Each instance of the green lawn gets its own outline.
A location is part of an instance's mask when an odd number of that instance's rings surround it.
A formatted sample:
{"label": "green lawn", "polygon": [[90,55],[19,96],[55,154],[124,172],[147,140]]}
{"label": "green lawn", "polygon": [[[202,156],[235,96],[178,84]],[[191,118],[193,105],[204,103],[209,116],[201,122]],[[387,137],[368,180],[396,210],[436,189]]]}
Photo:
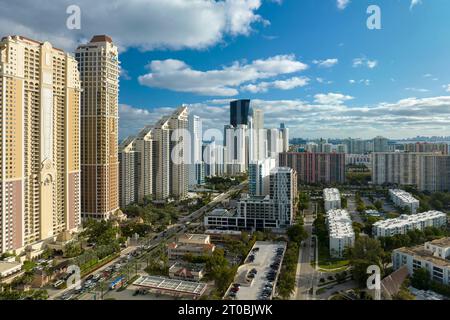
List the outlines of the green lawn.
{"label": "green lawn", "polygon": [[349,261],[344,259],[334,259],[330,257],[328,247],[319,243],[319,268],[327,270],[338,269],[344,269],[349,265]]}

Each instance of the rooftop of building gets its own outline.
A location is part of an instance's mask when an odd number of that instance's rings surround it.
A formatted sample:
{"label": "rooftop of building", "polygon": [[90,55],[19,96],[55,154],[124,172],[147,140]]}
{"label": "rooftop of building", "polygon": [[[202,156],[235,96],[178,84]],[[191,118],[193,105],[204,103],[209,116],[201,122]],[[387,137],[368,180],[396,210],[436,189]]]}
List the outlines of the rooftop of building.
{"label": "rooftop of building", "polygon": [[400,217],[396,218],[378,221],[372,225],[378,227],[390,228],[401,227],[408,224],[426,220],[433,219],[439,217],[448,217],[445,213],[438,211],[429,211],[410,215],[401,215]]}
{"label": "rooftop of building", "polygon": [[412,256],[414,259],[427,261],[437,266],[444,268],[450,268],[450,260],[441,258],[441,257],[433,255],[432,251],[426,250],[424,245],[417,245],[419,246],[411,247],[405,247],[399,248],[394,250],[394,253],[397,252],[403,253]]}
{"label": "rooftop of building", "polygon": [[165,277],[149,276],[140,276],[133,284],[136,286],[146,287],[151,289],[155,289],[175,293],[182,293],[187,294],[200,295],[204,293],[207,287],[207,283],[201,283],[186,281],[171,279]]}
{"label": "rooftop of building", "polygon": [[0,261],[0,273],[8,272],[8,271],[12,270],[21,266],[22,264],[19,262]]}
{"label": "rooftop of building", "polygon": [[[41,46],[46,42],[43,42],[29,38],[24,36],[18,35],[9,35],[11,36],[6,36],[1,39],[1,41],[4,41],[11,37],[12,40],[16,40],[29,42],[32,44]],[[52,48],[55,50],[64,53],[64,50],[54,47]]]}
{"label": "rooftop of building", "polygon": [[224,217],[231,217],[235,214],[226,209],[220,208],[219,209],[215,209],[207,214],[207,216]]}
{"label": "rooftop of building", "polygon": [[148,125],[146,126],[138,133],[137,138],[145,138],[150,132],[151,134],[151,132],[154,127],[153,125]]}
{"label": "rooftop of building", "polygon": [[100,42],[104,42],[113,43],[113,41],[111,37],[106,35],[94,35],[91,40],[90,42],[93,43]]}
{"label": "rooftop of building", "polygon": [[450,247],[450,237],[446,237],[448,238],[443,238],[434,240],[429,242],[431,244],[435,246],[442,247],[442,248],[446,248]]}
{"label": "rooftop of building", "polygon": [[294,170],[292,168],[288,167],[277,167],[271,170],[271,174],[282,173],[290,173]]}
{"label": "rooftop of building", "polygon": [[184,234],[180,236],[179,235],[178,242],[186,241],[195,242],[204,242],[208,240],[209,239],[209,235],[203,234]]}
{"label": "rooftop of building", "polygon": [[169,271],[172,271],[182,269],[187,269],[192,272],[199,272],[204,270],[205,268],[205,264],[186,263],[182,262],[175,262],[169,269]]}
{"label": "rooftop of building", "polygon": [[205,234],[214,235],[232,235],[239,236],[243,233],[241,231],[231,230],[221,230],[213,229],[209,229],[205,231]]}
{"label": "rooftop of building", "polygon": [[418,200],[412,196],[412,194],[400,189],[390,189],[389,192],[392,195],[398,198],[405,203],[419,203],[419,200]]}
{"label": "rooftop of building", "polygon": [[131,151],[133,142],[134,142],[135,138],[134,136],[129,136],[119,144],[119,152],[126,151]]}
{"label": "rooftop of building", "polygon": [[343,209],[337,209],[333,210],[329,210],[327,213],[327,221],[330,237],[337,238],[354,236],[354,232],[351,219],[349,214],[347,210]]}
{"label": "rooftop of building", "polygon": [[327,188],[323,190],[323,196],[325,201],[337,201],[341,199],[339,190],[336,188]]}

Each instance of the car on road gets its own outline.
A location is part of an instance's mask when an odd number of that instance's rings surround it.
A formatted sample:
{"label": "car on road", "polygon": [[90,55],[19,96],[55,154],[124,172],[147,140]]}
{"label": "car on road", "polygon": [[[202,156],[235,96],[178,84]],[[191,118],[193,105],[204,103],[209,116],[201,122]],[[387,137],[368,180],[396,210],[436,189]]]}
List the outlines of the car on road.
{"label": "car on road", "polygon": [[73,298],[73,294],[69,293],[66,293],[62,295],[61,298],[63,300],[71,300]]}

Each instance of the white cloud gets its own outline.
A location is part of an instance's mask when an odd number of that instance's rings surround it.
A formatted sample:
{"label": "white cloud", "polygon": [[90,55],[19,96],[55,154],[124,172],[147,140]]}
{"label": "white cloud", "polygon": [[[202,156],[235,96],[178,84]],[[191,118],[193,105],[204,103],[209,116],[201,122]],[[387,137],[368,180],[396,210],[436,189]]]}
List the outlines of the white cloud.
{"label": "white cloud", "polygon": [[[228,36],[232,37],[251,34],[255,23],[269,24],[257,12],[262,4],[262,0],[226,0],[222,1],[202,0],[117,0],[113,1],[71,0],[47,1],[24,0],[18,1],[0,0],[0,29],[3,35],[18,34],[41,40],[47,40],[57,46],[67,50],[74,50],[78,42],[88,40],[95,34],[109,34],[122,50],[129,47],[135,47],[145,50],[152,50],[156,48],[183,49],[183,48],[202,49],[207,48],[221,42]],[[70,30],[66,28],[66,20],[69,16],[66,12],[67,6],[77,4],[81,10],[81,30]]]}
{"label": "white cloud", "polygon": [[422,4],[422,1],[420,0],[411,0],[410,9],[411,10],[417,5]]}
{"label": "white cloud", "polygon": [[423,93],[429,92],[429,90],[428,89],[420,88],[408,87],[406,88],[405,89],[405,90],[414,92]]}
{"label": "white cloud", "polygon": [[[194,70],[183,61],[170,59],[166,60],[156,60],[151,62],[148,66],[150,73],[144,75],[139,77],[140,84],[150,87],[168,89],[172,91],[194,93],[199,95],[220,96],[234,96],[238,94],[238,87],[246,83],[278,76],[302,71],[307,69],[307,65],[295,59],[295,55],[279,55],[265,59],[256,60],[248,64],[243,64],[237,61],[220,69],[204,71]],[[290,83],[277,82],[275,87],[283,88]],[[299,84],[299,78],[292,80],[291,84]]]}
{"label": "white cloud", "polygon": [[[390,103],[383,103],[367,106],[354,106],[350,107],[344,104],[319,104],[298,100],[252,100],[252,105],[262,109],[265,114],[265,127],[278,127],[280,122],[285,122],[290,129],[292,137],[306,137],[310,138],[325,137],[336,137],[341,138],[350,137],[372,138],[379,134],[392,138],[412,137],[418,133],[422,135],[450,135],[450,96],[439,96],[421,99],[415,98],[409,98]],[[136,134],[144,125],[152,124],[162,116],[171,112],[175,108],[155,108],[150,111],[139,108],[121,105],[120,110],[120,131],[121,139],[131,134]],[[223,131],[223,125],[229,122],[229,99],[217,99],[190,105],[190,112],[203,118],[205,130],[209,128],[214,128]]]}
{"label": "white cloud", "polygon": [[314,96],[315,100],[315,104],[316,103],[324,105],[338,105],[342,104],[346,101],[354,99],[354,97],[348,95],[344,95],[339,93],[328,93],[326,94],[317,94]]}
{"label": "white cloud", "polygon": [[334,59],[318,60],[313,60],[313,63],[319,66],[320,67],[324,68],[328,68],[332,67],[337,64],[338,64],[338,59],[336,58],[332,58]]}
{"label": "white cloud", "polygon": [[365,58],[355,58],[353,61],[353,66],[354,68],[364,66],[369,67],[367,68],[372,69],[374,68],[378,65],[378,61],[376,60],[372,60]]}
{"label": "white cloud", "polygon": [[130,75],[129,74],[128,70],[127,70],[122,67],[120,67],[120,75],[121,79],[126,80],[130,80],[132,79]]}
{"label": "white cloud", "polygon": [[338,9],[343,10],[350,4],[350,0],[337,0],[337,5]]}
{"label": "white cloud", "polygon": [[290,90],[299,87],[305,86],[309,83],[310,79],[306,77],[293,77],[286,80],[278,80],[271,82],[262,82],[254,84],[249,84],[241,87],[241,90],[253,93],[257,93],[266,92],[271,88],[283,90]]}
{"label": "white cloud", "polygon": [[450,92],[450,84],[446,84],[448,85],[443,85],[443,88],[447,91],[445,92]]}
{"label": "white cloud", "polygon": [[318,83],[323,84],[332,84],[333,82],[334,81],[328,80],[327,80],[321,77],[317,77],[316,80]]}
{"label": "white cloud", "polygon": [[363,84],[367,86],[369,86],[371,84],[371,80],[369,79],[362,79],[358,80],[350,79],[349,82],[351,84],[357,84],[355,83]]}

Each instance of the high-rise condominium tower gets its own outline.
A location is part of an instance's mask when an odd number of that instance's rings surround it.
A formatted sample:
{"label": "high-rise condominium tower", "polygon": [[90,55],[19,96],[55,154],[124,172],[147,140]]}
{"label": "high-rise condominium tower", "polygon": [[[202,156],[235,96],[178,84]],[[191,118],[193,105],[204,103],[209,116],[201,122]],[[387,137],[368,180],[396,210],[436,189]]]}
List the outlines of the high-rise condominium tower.
{"label": "high-rise condominium tower", "polygon": [[188,172],[189,152],[190,142],[187,135],[188,117],[188,108],[184,106],[179,108],[171,115],[164,117],[154,125],[150,125],[141,130],[137,136],[128,138],[121,144],[119,155],[121,161],[120,168],[120,203],[123,207],[134,202],[141,202],[147,197],[156,200],[166,200],[171,197],[181,199],[187,197],[189,176]]}
{"label": "high-rise condominium tower", "polygon": [[250,100],[238,100],[230,102],[230,124],[234,127],[236,127],[240,125],[247,125],[249,124],[248,119],[249,121],[250,107]]}
{"label": "high-rise condominium tower", "polygon": [[170,192],[171,196],[177,199],[181,199],[185,198],[188,192],[189,178],[189,170],[188,166],[189,160],[188,156],[190,152],[186,149],[189,148],[188,133],[188,109],[186,106],[182,106],[175,111],[169,118],[170,135],[171,139],[170,144]]}
{"label": "high-rise condominium tower", "polygon": [[43,243],[65,231],[75,231],[80,223],[79,108],[80,87],[77,63],[74,58],[61,50],[54,48],[47,42],[42,43],[19,36],[3,38],[0,42],[0,223],[0,253],[23,249],[26,245]]}
{"label": "high-rise condominium tower", "polygon": [[189,147],[190,154],[189,173],[189,186],[194,187],[192,186],[200,185],[204,183],[204,164],[202,160],[202,137],[203,135],[202,122],[201,118],[195,115],[189,115],[189,132],[190,136]]}
{"label": "high-rise condominium tower", "polygon": [[107,219],[119,209],[118,182],[118,171],[119,167],[118,154],[118,105],[119,69],[118,50],[109,36],[94,36],[88,44],[79,46],[76,52],[76,58],[79,63],[82,84],[81,105],[81,206],[82,216],[103,219]]}

